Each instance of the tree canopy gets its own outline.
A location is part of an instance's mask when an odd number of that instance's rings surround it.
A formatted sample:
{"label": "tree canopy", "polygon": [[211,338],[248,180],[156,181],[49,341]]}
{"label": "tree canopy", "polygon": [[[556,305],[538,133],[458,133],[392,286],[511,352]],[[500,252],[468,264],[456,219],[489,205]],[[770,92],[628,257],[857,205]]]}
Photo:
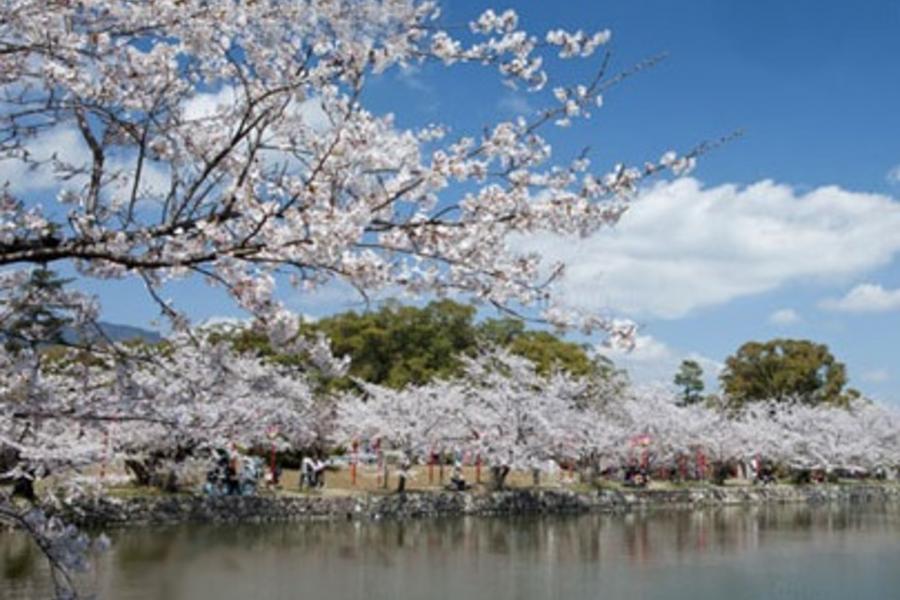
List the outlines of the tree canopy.
{"label": "tree canopy", "polygon": [[676,386],[682,388],[682,395],[681,404],[685,406],[699,401],[701,397],[700,395],[704,388],[703,375],[703,371],[698,362],[694,360],[687,359],[682,361],[680,367],[673,380]]}
{"label": "tree canopy", "polygon": [[845,365],[832,355],[827,345],[806,340],[774,339],[767,342],[747,342],[740,347],[735,354],[727,358],[725,368],[720,377],[723,391],[732,405],[741,406],[748,402],[761,401],[796,401],[807,404],[847,405],[852,398],[860,395],[854,389],[845,389],[847,382]]}
{"label": "tree canopy", "polygon": [[[312,323],[304,323],[301,328],[303,334],[312,337],[322,333],[330,342],[332,351],[336,356],[347,356],[351,359],[348,376],[397,389],[410,384],[419,385],[438,379],[461,375],[462,357],[473,355],[478,348],[495,347],[509,349],[512,353],[530,359],[540,374],[547,375],[557,369],[579,376],[590,375],[608,376],[615,370],[612,364],[591,358],[584,346],[566,341],[547,331],[527,330],[523,322],[512,318],[492,318],[477,323],[474,306],[444,299],[419,307],[390,302],[373,311],[360,313],[352,311],[334,315]],[[307,359],[304,354],[282,353],[273,349],[266,335],[247,329],[231,335],[235,350],[267,356],[278,362],[301,364]],[[349,379],[343,377],[334,384],[343,387],[349,384]]]}

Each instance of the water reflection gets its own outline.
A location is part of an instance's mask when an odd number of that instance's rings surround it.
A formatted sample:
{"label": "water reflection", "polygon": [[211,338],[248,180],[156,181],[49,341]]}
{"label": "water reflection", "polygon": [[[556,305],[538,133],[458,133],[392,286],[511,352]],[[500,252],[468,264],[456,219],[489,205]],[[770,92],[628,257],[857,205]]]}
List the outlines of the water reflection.
{"label": "water reflection", "polygon": [[[95,570],[84,578],[103,598],[127,599],[284,598],[537,598],[554,597],[595,598],[599,589],[608,597],[676,599],[727,594],[731,600],[760,597],[813,598],[886,598],[885,590],[898,589],[900,578],[892,564],[900,564],[900,510],[896,507],[782,506],[543,518],[463,518],[391,523],[306,523],[283,525],[191,526],[113,531],[113,550],[97,558]],[[49,591],[45,565],[35,548],[20,535],[7,533],[0,536],[0,598],[45,598]]]}

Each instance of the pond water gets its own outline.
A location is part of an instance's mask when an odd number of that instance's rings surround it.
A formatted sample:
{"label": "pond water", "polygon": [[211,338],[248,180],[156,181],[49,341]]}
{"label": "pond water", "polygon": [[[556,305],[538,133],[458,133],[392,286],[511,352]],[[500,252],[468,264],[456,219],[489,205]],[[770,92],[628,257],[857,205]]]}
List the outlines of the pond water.
{"label": "pond water", "polygon": [[[189,525],[156,529],[131,529],[112,532],[113,548],[99,557],[84,582],[101,598],[119,600],[370,599],[525,600],[551,598],[578,599],[679,600],[833,599],[880,600],[900,598],[900,507],[783,506],[616,515],[516,518],[466,518],[380,523],[315,523],[231,526]],[[51,594],[45,565],[37,551],[19,533],[0,534],[0,599],[46,598]]]}

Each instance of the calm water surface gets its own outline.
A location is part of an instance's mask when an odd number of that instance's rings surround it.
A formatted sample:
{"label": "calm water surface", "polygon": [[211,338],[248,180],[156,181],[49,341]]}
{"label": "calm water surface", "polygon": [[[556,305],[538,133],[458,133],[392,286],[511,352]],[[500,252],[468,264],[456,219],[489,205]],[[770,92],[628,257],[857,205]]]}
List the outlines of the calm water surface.
{"label": "calm water surface", "polygon": [[[112,533],[113,549],[100,557],[85,581],[100,598],[117,600],[338,599],[541,599],[546,598],[655,600],[722,599],[811,599],[890,600],[900,598],[900,508],[848,507],[808,507],[736,508],[689,512],[659,512],[643,515],[597,515],[509,519],[464,518],[398,523],[326,523],[238,526],[183,526],[158,529],[130,529]],[[0,534],[0,599],[45,598],[49,593],[46,566],[28,541],[16,534]]]}

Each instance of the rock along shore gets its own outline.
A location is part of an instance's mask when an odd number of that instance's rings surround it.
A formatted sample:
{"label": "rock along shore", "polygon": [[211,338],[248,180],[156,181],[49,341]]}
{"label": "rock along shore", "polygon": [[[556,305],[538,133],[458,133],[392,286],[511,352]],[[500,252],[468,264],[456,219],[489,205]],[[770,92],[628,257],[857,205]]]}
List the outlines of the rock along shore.
{"label": "rock along shore", "polygon": [[82,526],[99,527],[187,523],[270,522],[300,520],[369,520],[422,518],[467,515],[490,516],[498,515],[563,514],[594,512],[622,512],[664,509],[684,509],[742,505],[852,503],[900,503],[900,485],[844,484],[840,485],[741,487],[701,487],[672,490],[615,490],[601,489],[584,493],[564,490],[526,489],[487,493],[413,492],[402,495],[365,494],[342,496],[294,495],[213,498],[187,495],[94,498],[65,506],[58,514],[69,521]]}

